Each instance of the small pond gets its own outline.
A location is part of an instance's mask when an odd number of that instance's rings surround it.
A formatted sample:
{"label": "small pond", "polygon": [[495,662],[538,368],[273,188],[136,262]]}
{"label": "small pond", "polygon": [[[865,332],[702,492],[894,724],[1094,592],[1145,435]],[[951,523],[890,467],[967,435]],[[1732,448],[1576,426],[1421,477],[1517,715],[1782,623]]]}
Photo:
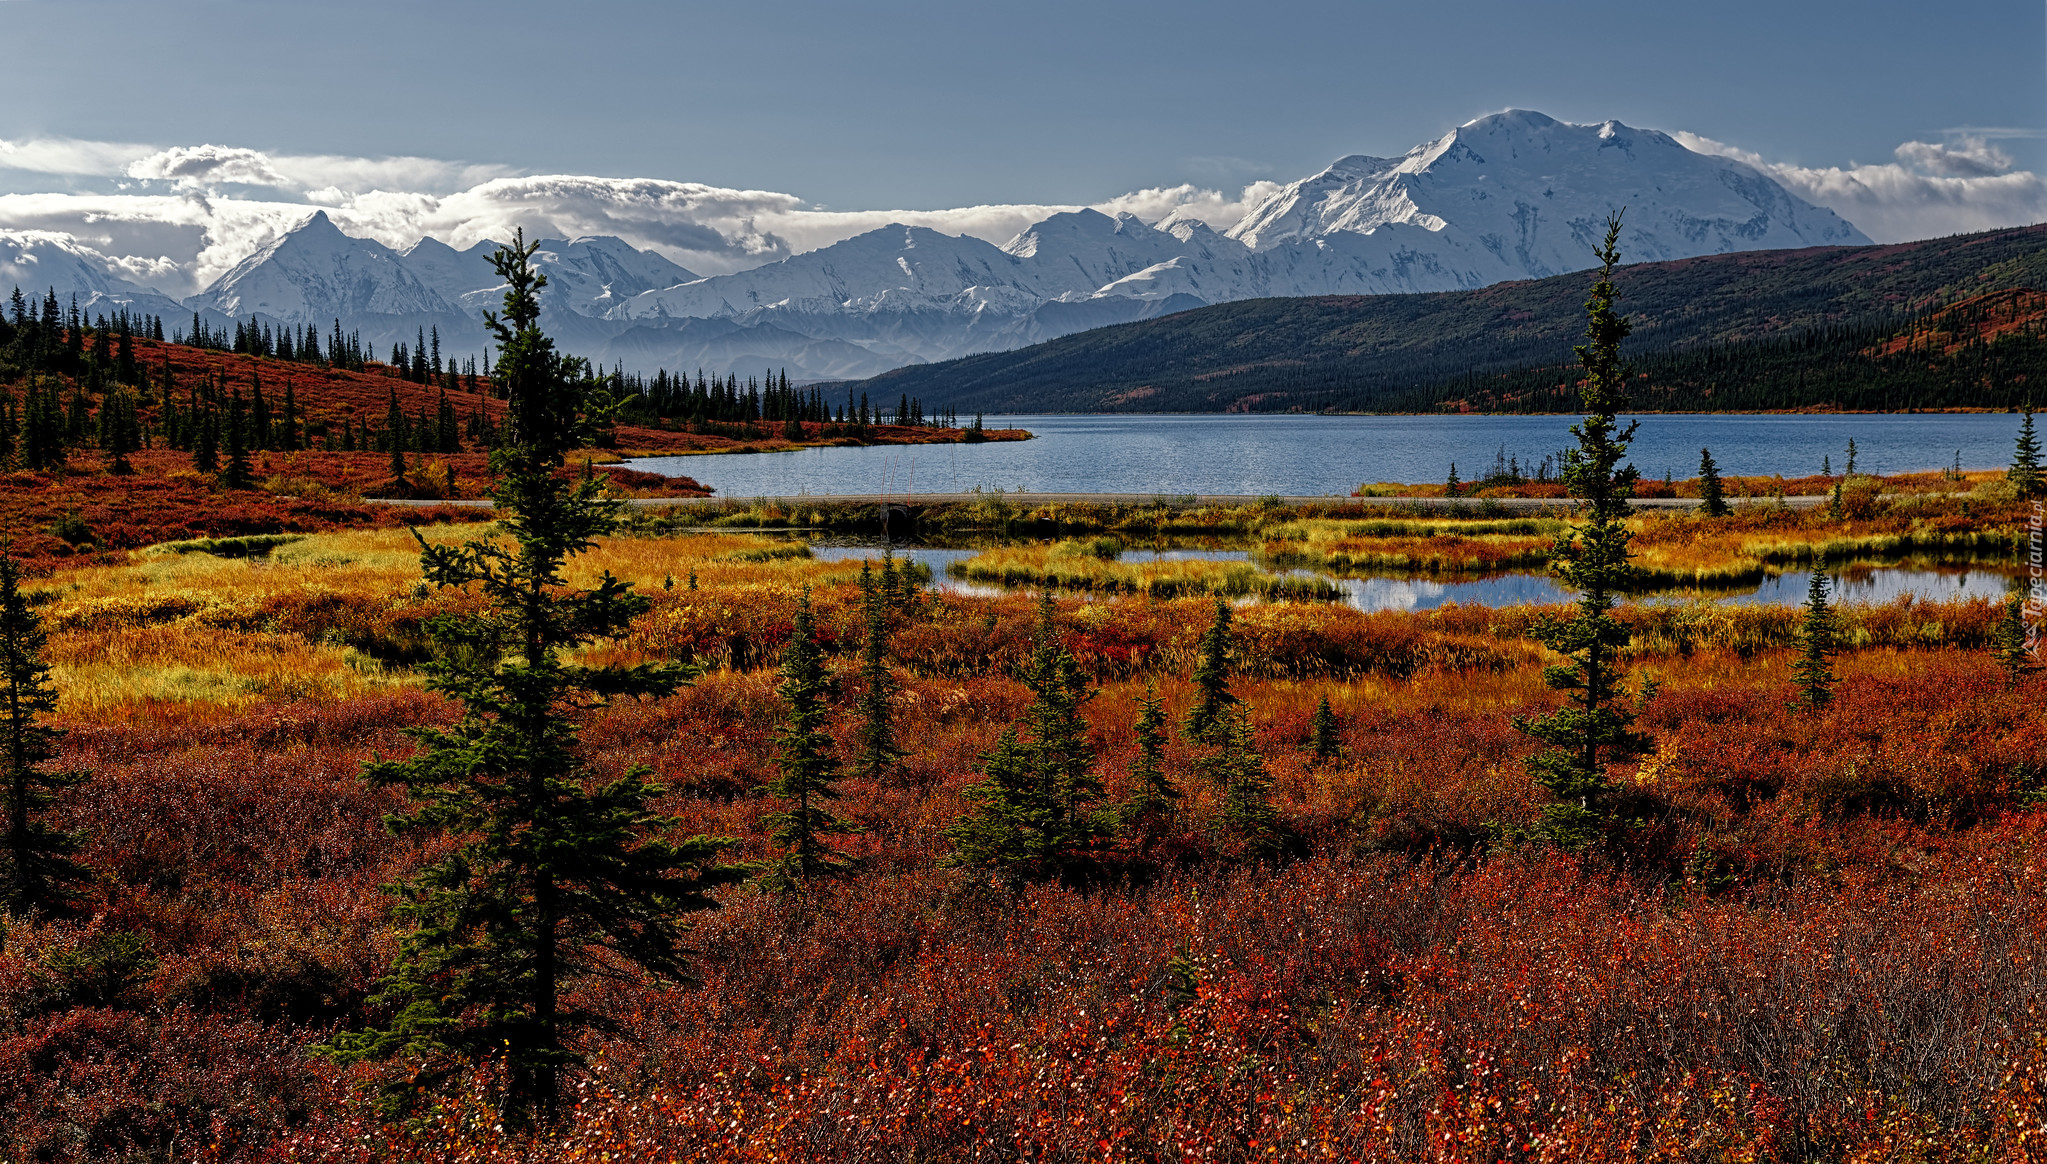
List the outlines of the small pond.
{"label": "small pond", "polygon": [[[1574,596],[1542,573],[1510,572],[1482,578],[1394,577],[1330,578],[1343,591],[1345,603],[1363,611],[1430,610],[1454,603],[1495,607],[1570,602]],[[1915,564],[1850,564],[1829,571],[1833,599],[1839,603],[1884,604],[1910,593],[1923,602],[1975,598],[2002,599],[2013,583],[2013,575],[1985,563]],[[1637,597],[1637,601],[1684,601],[1696,599],[1728,603],[1797,606],[1806,600],[1810,573],[1798,569],[1768,578],[1754,586],[1721,590],[1660,592]],[[969,582],[947,575],[950,565],[978,555],[982,549],[901,545],[891,548],[896,560],[920,563],[930,569],[933,589],[984,595],[1002,592],[999,586]],[[1130,562],[1198,560],[1250,561],[1247,550],[1137,548],[1125,551],[1119,560]],[[884,547],[876,544],[812,544],[813,555],[821,561],[878,559]]]}

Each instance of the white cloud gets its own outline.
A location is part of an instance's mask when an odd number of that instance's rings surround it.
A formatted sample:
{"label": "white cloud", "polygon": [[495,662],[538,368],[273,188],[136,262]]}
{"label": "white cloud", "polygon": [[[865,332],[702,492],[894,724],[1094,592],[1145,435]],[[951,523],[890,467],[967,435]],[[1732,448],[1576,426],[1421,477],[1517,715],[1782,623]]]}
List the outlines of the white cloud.
{"label": "white cloud", "polygon": [[1962,136],[1952,143],[1908,142],[1896,147],[1895,156],[1905,165],[1925,173],[1953,177],[1985,177],[2007,173],[2012,169],[2013,161],[2009,155],[1980,136]]}
{"label": "white cloud", "polygon": [[1907,142],[1896,149],[1897,162],[1816,168],[1769,162],[1755,153],[1685,132],[1672,135],[1689,149],[1741,160],[1783,184],[1796,195],[1836,211],[1878,242],[1905,241],[2047,221],[2047,179],[2029,171],[2010,171],[2011,159],[1981,138],[1964,136],[1951,143]]}

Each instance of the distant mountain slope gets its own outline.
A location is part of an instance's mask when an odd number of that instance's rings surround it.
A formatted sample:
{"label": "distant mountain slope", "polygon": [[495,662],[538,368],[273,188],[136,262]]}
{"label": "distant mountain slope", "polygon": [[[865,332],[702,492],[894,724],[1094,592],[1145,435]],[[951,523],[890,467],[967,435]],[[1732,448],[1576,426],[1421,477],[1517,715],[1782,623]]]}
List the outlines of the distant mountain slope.
{"label": "distant mountain slope", "polygon": [[[1218,411],[1232,409],[1423,407],[1457,396],[1474,377],[1566,365],[1583,325],[1584,275],[1571,274],[1468,291],[1433,294],[1265,299],[1213,306],[1054,339],[1025,349],[894,371],[869,381],[869,391],[889,400],[901,393],[964,411]],[[2047,225],[1905,244],[1749,252],[1626,266],[1618,275],[1623,307],[1636,322],[1627,349],[1636,356],[1738,342],[1755,343],[1800,336],[1813,329],[1901,328],[1915,312],[2002,288],[2047,288]]]}

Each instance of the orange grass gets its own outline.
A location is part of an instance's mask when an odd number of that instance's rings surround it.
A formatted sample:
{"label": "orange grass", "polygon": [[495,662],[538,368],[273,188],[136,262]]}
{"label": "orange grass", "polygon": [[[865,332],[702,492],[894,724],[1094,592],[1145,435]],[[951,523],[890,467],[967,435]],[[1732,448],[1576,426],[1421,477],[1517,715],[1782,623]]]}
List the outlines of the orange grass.
{"label": "orange grass", "polygon": [[[400,729],[453,715],[405,666],[422,618],[463,600],[416,593],[416,554],[402,531],[314,534],[252,559],[157,551],[57,575],[41,586],[60,683],[106,694],[65,693],[66,763],[97,774],[59,805],[94,875],[87,919],[12,923],[0,948],[0,1111],[0,1159],[81,1160],[143,1155],[229,1159],[1137,1160],[1311,1158],[1374,1160],[2022,1159],[2047,1110],[2047,906],[2037,873],[2047,835],[2047,731],[2038,679],[2010,688],[1983,650],[1996,610],[1986,602],[1848,607],[1837,702],[1817,717],[1790,710],[1796,611],[1696,604],[1621,608],[1636,637],[1628,677],[1661,685],[1641,709],[1654,754],[1613,768],[1629,821],[1609,849],[1577,862],[1515,844],[1542,807],[1512,717],[1551,705],[1530,608],[1367,614],[1329,604],[1258,604],[1237,611],[1245,699],[1285,817],[1312,855],[1277,868],[1237,865],[1217,839],[1218,800],[1176,735],[1165,764],[1188,794],[1165,836],[1123,843],[1112,882],[1004,895],[938,864],[979,755],[1029,698],[1013,675],[1036,625],[1031,597],[923,596],[893,615],[904,763],[880,779],[841,782],[861,876],[814,899],[736,893],[692,935],[700,981],[687,989],[595,984],[579,998],[622,1024],[584,1044],[599,1064],[564,1125],[536,1142],[507,1134],[476,1096],[453,1094],[412,1125],[387,1124],[358,1089],[371,1069],[338,1069],[305,1051],[330,1028],[364,1021],[393,940],[382,885],[416,866],[424,852],[379,827],[395,796],[359,780],[361,762],[410,748]],[[745,557],[783,543],[726,532],[692,538],[608,538],[578,569],[610,568],[651,592],[654,608],[627,634],[591,649],[613,661],[693,657],[711,670],[677,695],[593,712],[583,734],[599,780],[643,759],[657,770],[679,830],[737,835],[744,857],[765,857],[779,706],[772,667],[800,589],[811,587],[841,704],[857,694],[857,564]],[[1061,599],[1057,629],[1100,690],[1084,710],[1110,796],[1124,792],[1138,699],[1152,686],[1180,716],[1208,600]],[[152,963],[96,994],[58,971],[114,930],[143,934]],[[1325,695],[1341,720],[1339,760],[1316,766],[1306,751],[1309,715]],[[234,690],[171,678],[207,664]]]}

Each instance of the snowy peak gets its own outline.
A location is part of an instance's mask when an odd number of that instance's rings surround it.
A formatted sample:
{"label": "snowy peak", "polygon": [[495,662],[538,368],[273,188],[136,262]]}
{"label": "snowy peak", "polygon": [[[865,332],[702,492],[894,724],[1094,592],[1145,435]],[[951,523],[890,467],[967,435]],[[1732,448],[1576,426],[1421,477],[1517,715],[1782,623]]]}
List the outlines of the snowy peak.
{"label": "snowy peak", "polygon": [[542,295],[582,315],[601,316],[633,297],[648,291],[695,281],[699,276],[652,251],[642,251],[614,236],[587,236],[567,241],[543,240],[533,260],[549,280]]}
{"label": "snowy peak", "polygon": [[1586,266],[1593,227],[1615,209],[1628,208],[1622,248],[1631,260],[1652,260],[1741,249],[1865,243],[1868,238],[1831,212],[1801,201],[1753,168],[1734,160],[1693,153],[1666,134],[1611,122],[1577,126],[1528,110],[1510,110],[1473,120],[1412,151],[1388,167],[1363,156],[1342,159],[1321,173],[1290,185],[1254,208],[1228,234],[1258,252],[1342,233],[1369,235],[1396,223],[1442,234],[1446,253],[1469,252],[1471,261],[1453,260],[1476,285],[1501,279],[1541,277]]}
{"label": "snowy peak", "polygon": [[411,273],[398,253],[376,241],[344,235],[322,210],[230,270],[187,304],[233,316],[263,315],[286,323],[319,325],[330,320],[365,314],[384,315],[439,314],[455,310],[445,299]]}

